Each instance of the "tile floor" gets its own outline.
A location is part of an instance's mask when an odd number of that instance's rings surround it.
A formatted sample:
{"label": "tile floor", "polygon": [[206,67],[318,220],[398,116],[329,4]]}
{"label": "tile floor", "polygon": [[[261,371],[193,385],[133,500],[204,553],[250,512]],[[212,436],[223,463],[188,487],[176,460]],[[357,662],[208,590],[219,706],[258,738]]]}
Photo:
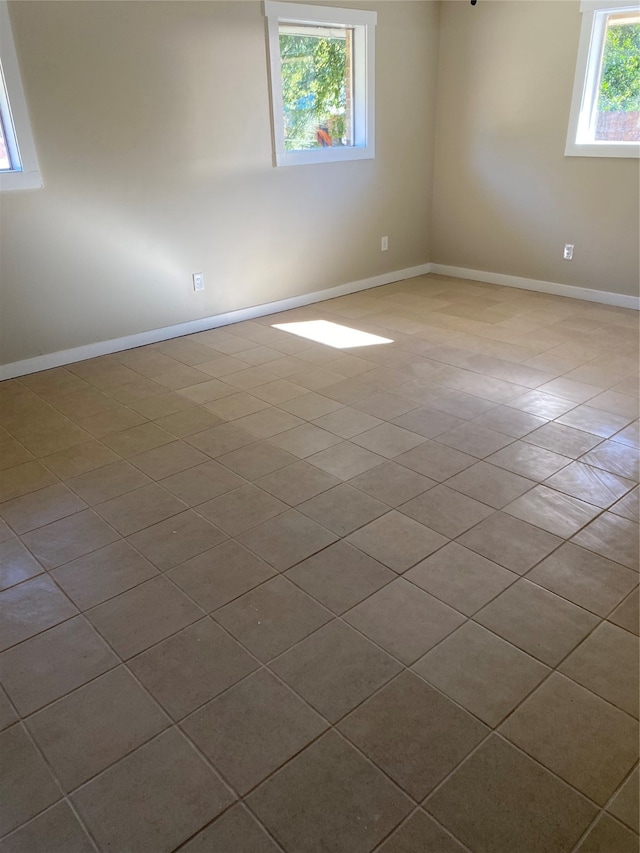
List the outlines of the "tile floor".
{"label": "tile floor", "polygon": [[[3,382],[0,394],[0,853],[170,853],[632,853],[638,852],[638,318],[628,310],[431,275],[304,308]],[[274,329],[271,323],[325,319],[391,338],[393,343],[343,351]]]}

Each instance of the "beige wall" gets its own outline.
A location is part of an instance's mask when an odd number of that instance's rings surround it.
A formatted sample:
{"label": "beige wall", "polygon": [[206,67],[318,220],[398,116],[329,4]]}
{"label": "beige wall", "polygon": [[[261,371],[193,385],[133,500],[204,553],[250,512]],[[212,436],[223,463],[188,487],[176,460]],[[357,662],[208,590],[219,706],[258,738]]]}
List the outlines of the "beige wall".
{"label": "beige wall", "polygon": [[[376,160],[275,169],[272,165],[264,23],[259,2],[48,2],[10,2],[11,20],[45,188],[1,196],[0,364],[149,330],[314,291],[429,261],[438,4],[421,2],[366,2],[377,14],[377,153]],[[204,271],[206,291],[196,295],[191,288],[191,272]],[[380,236],[389,235],[389,252],[380,253]]]}
{"label": "beige wall", "polygon": [[[460,0],[444,0],[441,6],[436,157],[433,201],[432,262],[627,294],[637,294],[639,274],[639,160],[565,157],[564,151],[581,21],[578,0],[480,0],[475,8]],[[561,257],[564,243],[575,243],[574,261],[566,262]]]}

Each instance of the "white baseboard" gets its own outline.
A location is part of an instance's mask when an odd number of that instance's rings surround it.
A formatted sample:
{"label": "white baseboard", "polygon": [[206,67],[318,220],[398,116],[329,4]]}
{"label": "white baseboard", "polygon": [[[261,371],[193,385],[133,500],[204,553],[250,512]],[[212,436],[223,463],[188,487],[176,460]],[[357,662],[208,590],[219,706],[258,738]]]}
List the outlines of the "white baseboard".
{"label": "white baseboard", "polygon": [[438,264],[426,264],[384,274],[319,291],[158,329],[47,354],[0,366],[0,381],[17,377],[129,349],[272,314],[430,273],[552,294],[566,297],[586,300],[613,306],[640,310],[640,298],[638,297],[507,275]]}
{"label": "white baseboard", "polygon": [[431,273],[465,279],[545,293],[595,302],[618,307],[640,310],[640,297],[604,291],[600,291],[563,284],[502,274],[431,263]]}
{"label": "white baseboard", "polygon": [[46,354],[0,366],[0,381],[18,377],[64,365],[150,344],[264,316],[326,300],[418,276],[428,274],[431,270],[430,263],[380,275],[315,292],[166,327],[115,339],[103,341],[52,353]]}

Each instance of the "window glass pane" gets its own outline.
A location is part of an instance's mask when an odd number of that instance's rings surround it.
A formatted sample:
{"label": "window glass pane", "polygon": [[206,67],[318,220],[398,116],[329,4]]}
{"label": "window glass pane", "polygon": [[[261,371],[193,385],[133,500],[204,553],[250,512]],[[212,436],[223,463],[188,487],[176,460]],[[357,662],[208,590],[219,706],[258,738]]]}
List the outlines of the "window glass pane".
{"label": "window glass pane", "polygon": [[4,132],[4,129],[0,118],[0,170],[7,170],[11,169],[11,164],[7,148]]}
{"label": "window glass pane", "polygon": [[296,150],[353,145],[352,96],[352,57],[353,29],[348,27],[294,24],[281,23],[279,29],[279,34],[285,143],[285,150]]}
{"label": "window glass pane", "polygon": [[640,140],[640,13],[631,13],[610,14],[607,20],[600,81],[596,111],[595,141],[635,142]]}

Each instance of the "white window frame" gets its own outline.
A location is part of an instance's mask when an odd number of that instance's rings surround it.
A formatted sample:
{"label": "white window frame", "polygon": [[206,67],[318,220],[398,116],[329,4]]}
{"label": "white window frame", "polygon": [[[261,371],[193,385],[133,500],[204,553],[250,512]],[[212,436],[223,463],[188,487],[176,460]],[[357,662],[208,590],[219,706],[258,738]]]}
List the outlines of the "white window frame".
{"label": "white window frame", "polygon": [[12,169],[0,171],[0,191],[36,189],[43,185],[39,167],[13,39],[12,30],[6,0],[0,0],[0,109],[6,144]]}
{"label": "white window frame", "polygon": [[597,101],[606,29],[607,16],[613,13],[635,11],[639,9],[638,3],[627,0],[582,0],[580,7],[582,21],[568,132],[565,150],[565,156],[612,157],[634,158],[640,156],[640,143],[603,141],[597,142],[593,140],[592,123],[595,119],[595,109]]}
{"label": "white window frame", "polygon": [[[271,97],[272,128],[275,166],[285,166],[368,159],[375,158],[375,28],[377,17],[375,12],[359,10],[306,5],[265,0],[264,11],[267,23]],[[349,146],[339,146],[290,151],[285,149],[279,38],[279,23],[349,27],[354,28],[353,92],[354,145]]]}

